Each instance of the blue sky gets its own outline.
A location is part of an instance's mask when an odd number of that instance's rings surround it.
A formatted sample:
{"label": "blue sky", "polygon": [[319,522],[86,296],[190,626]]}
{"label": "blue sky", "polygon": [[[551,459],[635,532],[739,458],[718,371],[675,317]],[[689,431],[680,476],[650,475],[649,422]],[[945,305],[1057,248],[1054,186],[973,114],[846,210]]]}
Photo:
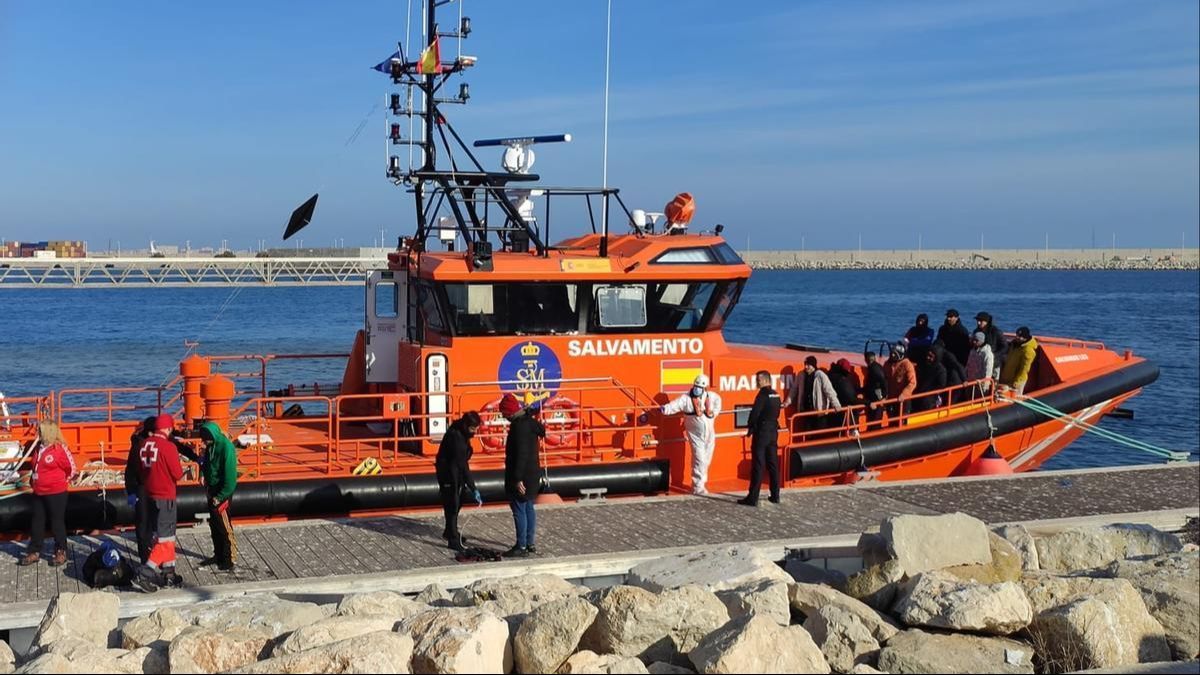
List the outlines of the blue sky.
{"label": "blue sky", "polygon": [[[737,248],[852,248],[916,248],[960,248],[1015,247],[1068,246],[1110,245],[1161,246],[1196,245],[1200,226],[1200,11],[1195,0],[924,1],[920,2],[650,2],[614,0],[609,179],[630,206],[658,210],[679,190],[695,194],[700,226],[721,222]],[[387,56],[404,35],[406,2],[68,3],[0,0],[0,237],[11,239],[85,239],[100,249],[112,238],[130,246],[191,240],[191,245],[277,243],[290,211],[316,189],[323,195],[305,245],[370,243],[385,226],[389,237],[412,229],[411,197],[384,179],[384,116],[379,104],[390,83],[368,67]],[[571,132],[575,143],[539,148],[537,170],[549,184],[600,184],[605,3],[600,0],[507,2],[466,0],[475,31],[463,50],[481,59],[469,76],[472,104],[449,112],[466,139],[515,134]],[[567,209],[555,219],[555,238],[584,228]],[[498,153],[488,150],[480,159],[498,166]],[[368,124],[355,141],[346,143],[365,117]]]}

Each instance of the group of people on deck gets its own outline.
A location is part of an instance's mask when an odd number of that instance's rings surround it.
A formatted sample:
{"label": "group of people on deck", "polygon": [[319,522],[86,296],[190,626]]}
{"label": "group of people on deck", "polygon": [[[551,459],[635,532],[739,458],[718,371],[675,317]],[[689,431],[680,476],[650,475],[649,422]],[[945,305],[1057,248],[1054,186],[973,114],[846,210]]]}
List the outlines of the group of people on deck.
{"label": "group of people on deck", "polygon": [[[182,582],[176,571],[177,488],[184,474],[180,455],[198,464],[206,490],[206,502],[215,554],[199,563],[203,566],[215,565],[221,572],[235,569],[237,547],[228,511],[237,483],[236,447],[214,422],[205,422],[197,429],[198,450],[194,450],[178,434],[171,414],[146,418],[133,432],[125,469],[126,502],[134,511],[139,565],[134,566],[106,539],[84,562],[84,579],[94,587],[132,585],[149,593],[163,586],[177,586]],[[55,550],[48,564],[59,567],[67,562],[66,518],[69,483],[77,473],[75,462],[58,425],[44,420],[39,427],[30,479],[34,500],[29,545],[17,564],[24,566],[36,564],[41,557],[47,523],[54,534]]]}
{"label": "group of people on deck", "polygon": [[870,349],[863,350],[865,366],[861,383],[853,365],[846,359],[837,360],[825,370],[819,369],[816,357],[809,355],[792,382],[783,406],[804,414],[802,428],[809,431],[841,426],[847,421],[841,410],[849,406],[863,405],[868,423],[878,423],[886,411],[894,421],[900,414],[926,411],[948,403],[946,390],[968,383],[976,383],[970,389],[954,396],[980,397],[990,393],[994,381],[1018,394],[1024,393],[1039,344],[1026,326],[1018,328],[1012,341],[1006,341],[1003,332],[995,326],[989,313],[978,312],[974,331],[970,331],[962,324],[958,310],[948,309],[944,324],[935,332],[929,325],[928,314],[920,314],[901,340],[891,344],[888,357],[882,364],[880,355]]}

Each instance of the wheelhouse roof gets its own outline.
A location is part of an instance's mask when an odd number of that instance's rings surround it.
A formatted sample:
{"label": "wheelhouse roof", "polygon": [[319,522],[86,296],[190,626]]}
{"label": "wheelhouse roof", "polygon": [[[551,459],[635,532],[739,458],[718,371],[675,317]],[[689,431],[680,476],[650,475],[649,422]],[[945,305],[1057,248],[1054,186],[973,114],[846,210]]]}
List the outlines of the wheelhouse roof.
{"label": "wheelhouse roof", "polygon": [[[421,278],[445,282],[483,283],[502,282],[600,281],[619,282],[677,280],[684,281],[715,281],[748,279],[752,270],[743,262],[656,262],[662,255],[671,251],[710,248],[728,244],[722,237],[714,235],[627,235],[609,236],[608,257],[599,257],[600,235],[591,234],[559,242],[544,258],[531,251],[527,253],[497,252],[492,254],[493,270],[485,271],[472,269],[469,254],[462,252],[425,252],[408,258]],[[401,267],[398,255],[388,264],[393,270]]]}

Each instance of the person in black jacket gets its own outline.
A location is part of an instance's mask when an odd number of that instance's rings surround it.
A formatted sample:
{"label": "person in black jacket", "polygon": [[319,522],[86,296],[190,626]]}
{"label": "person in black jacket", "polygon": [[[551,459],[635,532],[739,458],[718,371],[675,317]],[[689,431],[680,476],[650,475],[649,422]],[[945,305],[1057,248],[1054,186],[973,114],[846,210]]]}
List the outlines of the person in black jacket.
{"label": "person in black jacket", "polygon": [[991,314],[985,312],[979,312],[976,316],[977,326],[976,330],[985,334],[985,343],[992,349],[994,365],[991,378],[998,380],[1002,366],[1008,351],[1008,343],[1000,329],[994,325]]}
{"label": "person in black jacket", "polygon": [[540,487],[541,471],[538,454],[539,439],[545,438],[545,428],[510,392],[504,396],[499,405],[499,411],[510,421],[505,450],[505,489],[513,514],[517,541],[504,557],[523,557],[536,551],[536,519],[534,503]]}
{"label": "person in black jacket", "polygon": [[757,506],[764,467],[768,474],[770,490],[769,502],[780,503],[780,475],[778,463],[777,435],[779,426],[778,420],[781,404],[780,396],[771,388],[771,377],[769,371],[761,370],[755,375],[759,390],[749,416],[746,435],[751,437],[752,463],[748,496],[738,501],[741,505]]}
{"label": "person in black jacket", "polygon": [[862,392],[863,402],[867,407],[866,413],[868,422],[877,422],[882,418],[884,410],[880,403],[886,399],[888,389],[886,372],[879,362],[879,355],[867,348],[864,352],[864,361],[866,365],[865,383]]}
{"label": "person in black jacket", "polygon": [[[844,409],[859,404],[860,398],[857,376],[853,371],[853,366],[848,360],[843,358],[830,365],[828,375],[839,401]],[[827,426],[829,428],[839,428],[848,422],[849,414],[839,411],[830,415]]]}
{"label": "person in black jacket", "polygon": [[480,415],[474,411],[469,411],[451,425],[441,440],[435,463],[436,471],[445,517],[445,526],[443,537],[447,540],[449,548],[459,551],[465,550],[464,540],[458,528],[458,517],[464,493],[472,497],[478,505],[482,505],[482,497],[472,478],[469,467],[469,461],[473,454],[471,441],[481,424]]}
{"label": "person in black jacket", "polygon": [[127,502],[134,511],[135,529],[139,559],[143,565],[147,562],[154,538],[154,524],[150,521],[149,503],[142,487],[139,469],[139,453],[142,443],[153,433],[155,417],[147,417],[134,431],[130,440],[130,449],[128,454],[124,473]]}
{"label": "person in black jacket", "polygon": [[939,341],[934,342],[933,351],[937,352],[939,360],[945,369],[947,374],[946,383],[947,387],[960,385],[966,381],[966,371],[964,365]]}
{"label": "person in black jacket", "polygon": [[921,395],[924,393],[936,391],[946,387],[946,370],[941,361],[939,350],[931,349],[926,353],[925,359],[918,367],[917,385],[912,405],[912,411],[917,412],[933,409],[939,405],[940,395],[936,394]]}
{"label": "person in black jacket", "polygon": [[958,362],[964,368],[971,349],[969,333],[961,323],[958,311],[954,309],[947,309],[945,323],[938,329],[936,340],[942,342],[947,350]]}

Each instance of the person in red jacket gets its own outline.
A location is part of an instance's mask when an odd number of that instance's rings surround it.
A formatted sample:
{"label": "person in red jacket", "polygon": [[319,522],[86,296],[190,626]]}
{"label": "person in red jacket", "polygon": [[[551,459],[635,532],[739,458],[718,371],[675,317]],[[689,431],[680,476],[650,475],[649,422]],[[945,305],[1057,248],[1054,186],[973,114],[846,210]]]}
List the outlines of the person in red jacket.
{"label": "person in red jacket", "polygon": [[156,539],[146,563],[140,568],[135,584],[143,591],[152,592],[160,585],[179,585],[180,579],[175,571],[176,555],[175,549],[177,485],[183,474],[178,448],[169,438],[174,424],[173,418],[168,414],[161,414],[155,420],[155,432],[142,443],[139,449],[139,471],[142,488],[148,500],[149,520],[155,525]]}
{"label": "person in red jacket", "polygon": [[77,474],[73,458],[64,441],[58,425],[49,421],[39,423],[38,447],[34,456],[31,477],[32,490],[35,495],[29,546],[25,555],[18,562],[23,566],[35,564],[40,558],[43,547],[48,515],[55,540],[55,552],[49,564],[53,566],[63,565],[67,558],[67,544],[65,518],[68,495],[68,483]]}

